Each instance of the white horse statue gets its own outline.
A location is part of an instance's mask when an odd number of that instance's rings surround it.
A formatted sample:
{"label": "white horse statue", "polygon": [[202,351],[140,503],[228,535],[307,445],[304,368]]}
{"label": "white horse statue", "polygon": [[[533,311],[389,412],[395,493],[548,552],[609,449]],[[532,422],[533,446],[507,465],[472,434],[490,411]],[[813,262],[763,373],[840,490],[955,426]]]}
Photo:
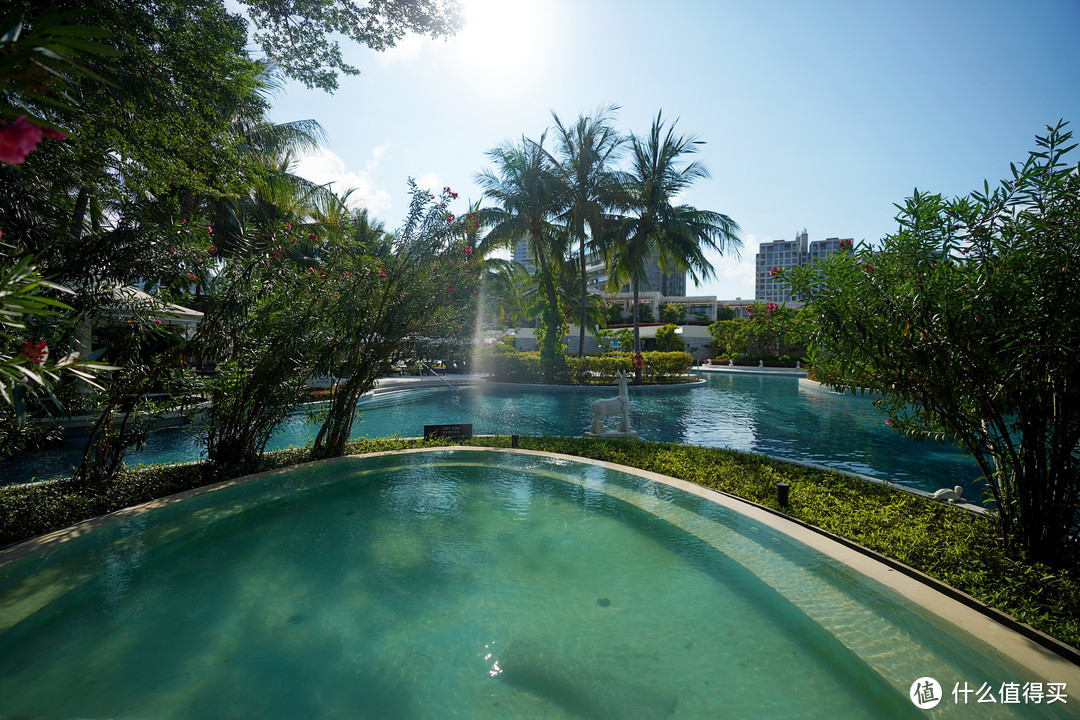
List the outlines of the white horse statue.
{"label": "white horse statue", "polygon": [[[637,439],[637,433],[631,430],[629,424],[629,400],[627,382],[627,378],[620,370],[616,376],[618,381],[619,391],[617,397],[596,400],[591,405],[593,420],[589,431],[585,433],[585,437],[608,437]],[[604,417],[619,417],[618,431],[606,431],[602,421]]]}

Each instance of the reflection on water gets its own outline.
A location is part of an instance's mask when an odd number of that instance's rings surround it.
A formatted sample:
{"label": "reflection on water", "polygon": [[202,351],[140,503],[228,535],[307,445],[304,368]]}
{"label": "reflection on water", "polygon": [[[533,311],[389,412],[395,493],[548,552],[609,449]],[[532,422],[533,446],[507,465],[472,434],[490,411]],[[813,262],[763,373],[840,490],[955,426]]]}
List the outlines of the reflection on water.
{"label": "reflection on water", "polygon": [[[669,392],[631,393],[631,425],[643,439],[722,447],[823,464],[929,490],[960,485],[970,490],[965,495],[973,500],[982,494],[973,484],[980,474],[975,463],[950,445],[913,442],[888,428],[868,397],[843,395],[801,386],[797,377],[709,372],[705,387]],[[481,387],[465,389],[461,395],[447,391],[365,411],[354,427],[354,437],[421,436],[424,424],[473,423],[475,434],[579,435],[591,425],[591,401],[612,395],[612,388],[561,392],[507,390]],[[82,443],[73,439],[61,450],[42,451],[0,464],[0,478],[9,483],[61,474],[79,459]],[[129,464],[187,461],[200,456],[192,430],[161,431],[153,436],[146,450],[129,456]],[[318,429],[299,414],[292,416],[270,442],[269,449],[309,444]]]}

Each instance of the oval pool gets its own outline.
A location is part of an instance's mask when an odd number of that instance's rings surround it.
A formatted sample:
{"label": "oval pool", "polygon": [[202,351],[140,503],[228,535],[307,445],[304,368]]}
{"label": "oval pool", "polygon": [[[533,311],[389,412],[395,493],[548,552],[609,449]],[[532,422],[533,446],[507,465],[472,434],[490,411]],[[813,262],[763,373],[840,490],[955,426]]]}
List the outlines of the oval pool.
{"label": "oval pool", "polygon": [[[917,443],[890,430],[868,397],[835,394],[795,377],[740,373],[703,373],[707,385],[685,390],[631,393],[631,424],[643,439],[680,442],[754,452],[830,466],[929,491],[961,484],[972,502],[978,502],[983,490],[977,465],[953,446],[929,442]],[[588,389],[556,392],[524,388],[491,388],[482,386],[464,388],[461,395],[428,387],[417,393],[405,393],[361,407],[361,420],[354,425],[354,437],[420,436],[425,424],[472,423],[477,434],[581,435],[591,422],[590,402],[611,395],[612,389]],[[66,472],[79,461],[85,440],[70,439],[63,449],[34,452],[0,463],[0,484],[52,477]],[[153,433],[146,450],[128,455],[129,464],[190,461],[199,458],[200,449],[190,428]],[[268,445],[268,450],[311,443],[318,428],[299,414],[292,416]]]}
{"label": "oval pool", "polygon": [[[934,676],[941,684],[1045,680],[1006,657],[1007,647],[990,647],[895,592],[756,518],[671,486],[598,464],[532,453],[442,450],[339,459],[267,474],[121,520],[0,566],[0,716],[111,718],[321,717],[378,718],[837,718],[924,717],[906,695],[916,678]],[[1057,706],[998,707],[996,717],[1066,717]],[[946,697],[947,717],[987,717],[985,706],[956,704]]]}

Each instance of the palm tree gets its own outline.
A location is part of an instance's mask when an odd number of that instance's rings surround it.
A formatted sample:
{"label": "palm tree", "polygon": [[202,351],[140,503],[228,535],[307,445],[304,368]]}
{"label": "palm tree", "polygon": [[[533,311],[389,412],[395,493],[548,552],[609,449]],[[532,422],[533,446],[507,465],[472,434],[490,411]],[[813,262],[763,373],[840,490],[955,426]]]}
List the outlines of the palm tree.
{"label": "palm tree", "polygon": [[560,262],[565,253],[565,247],[552,223],[562,208],[559,186],[552,169],[550,156],[544,148],[546,132],[536,141],[522,137],[520,144],[505,143],[487,153],[496,165],[496,171],[485,170],[476,177],[478,183],[495,206],[481,209],[478,214],[480,222],[491,229],[480,243],[486,248],[513,245],[525,237],[537,263],[542,288],[547,301],[542,325],[546,330],[540,349],[546,381],[552,379],[561,363],[562,352],[560,348],[563,320],[554,277],[555,263]]}
{"label": "palm tree", "polygon": [[[656,253],[663,272],[688,271],[695,282],[714,276],[713,267],[704,254],[705,249],[721,252],[741,247],[741,241],[737,236],[738,225],[725,214],[672,203],[696,181],[710,177],[706,167],[698,161],[687,161],[685,157],[697,152],[701,141],[692,135],[675,135],[673,123],[666,131],[659,111],[646,139],[631,135],[632,164],[624,179],[620,205],[626,214],[611,234],[612,261],[611,284],[631,282],[634,298],[634,352],[640,354],[640,334],[638,306],[640,284],[645,277],[645,262]],[[642,371],[638,367],[634,380],[640,383]]]}
{"label": "palm tree", "polygon": [[593,241],[592,250],[597,250],[596,242],[602,236],[602,227],[607,218],[607,210],[615,204],[619,186],[618,175],[610,170],[609,165],[617,156],[626,139],[618,134],[611,124],[611,116],[618,110],[618,106],[610,105],[598,109],[593,116],[581,115],[573,126],[565,126],[553,111],[552,115],[556,124],[559,158],[553,160],[553,166],[566,199],[566,207],[560,218],[565,224],[572,238],[577,239],[579,247],[577,266],[581,276],[578,300],[579,335],[578,356],[583,355],[588,306],[588,290],[586,269],[587,249],[586,226]]}
{"label": "palm tree", "polygon": [[489,317],[494,326],[501,327],[508,325],[519,327],[530,317],[526,301],[527,286],[530,278],[524,266],[511,260],[492,258],[483,260],[480,277],[481,313]]}

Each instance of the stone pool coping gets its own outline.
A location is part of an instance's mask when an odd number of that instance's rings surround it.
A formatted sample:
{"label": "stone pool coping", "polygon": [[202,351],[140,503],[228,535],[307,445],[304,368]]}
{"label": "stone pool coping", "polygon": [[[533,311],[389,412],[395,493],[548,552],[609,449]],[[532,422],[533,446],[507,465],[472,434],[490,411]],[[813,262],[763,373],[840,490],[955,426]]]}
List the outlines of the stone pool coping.
{"label": "stone pool coping", "polygon": [[78,523],[70,527],[27,540],[0,550],[0,566],[81,536],[89,532],[186,499],[265,477],[287,473],[297,468],[344,462],[354,459],[431,452],[498,452],[550,458],[592,465],[629,474],[682,490],[710,501],[784,534],[855,569],[960,629],[990,645],[1035,674],[1031,681],[1062,682],[1080,689],[1080,651],[954,588],[914,569],[846,539],[792,518],[778,511],[733,495],[653,472],[600,460],[544,451],[476,446],[446,446],[377,452],[308,462],[215,483],[137,505]]}

